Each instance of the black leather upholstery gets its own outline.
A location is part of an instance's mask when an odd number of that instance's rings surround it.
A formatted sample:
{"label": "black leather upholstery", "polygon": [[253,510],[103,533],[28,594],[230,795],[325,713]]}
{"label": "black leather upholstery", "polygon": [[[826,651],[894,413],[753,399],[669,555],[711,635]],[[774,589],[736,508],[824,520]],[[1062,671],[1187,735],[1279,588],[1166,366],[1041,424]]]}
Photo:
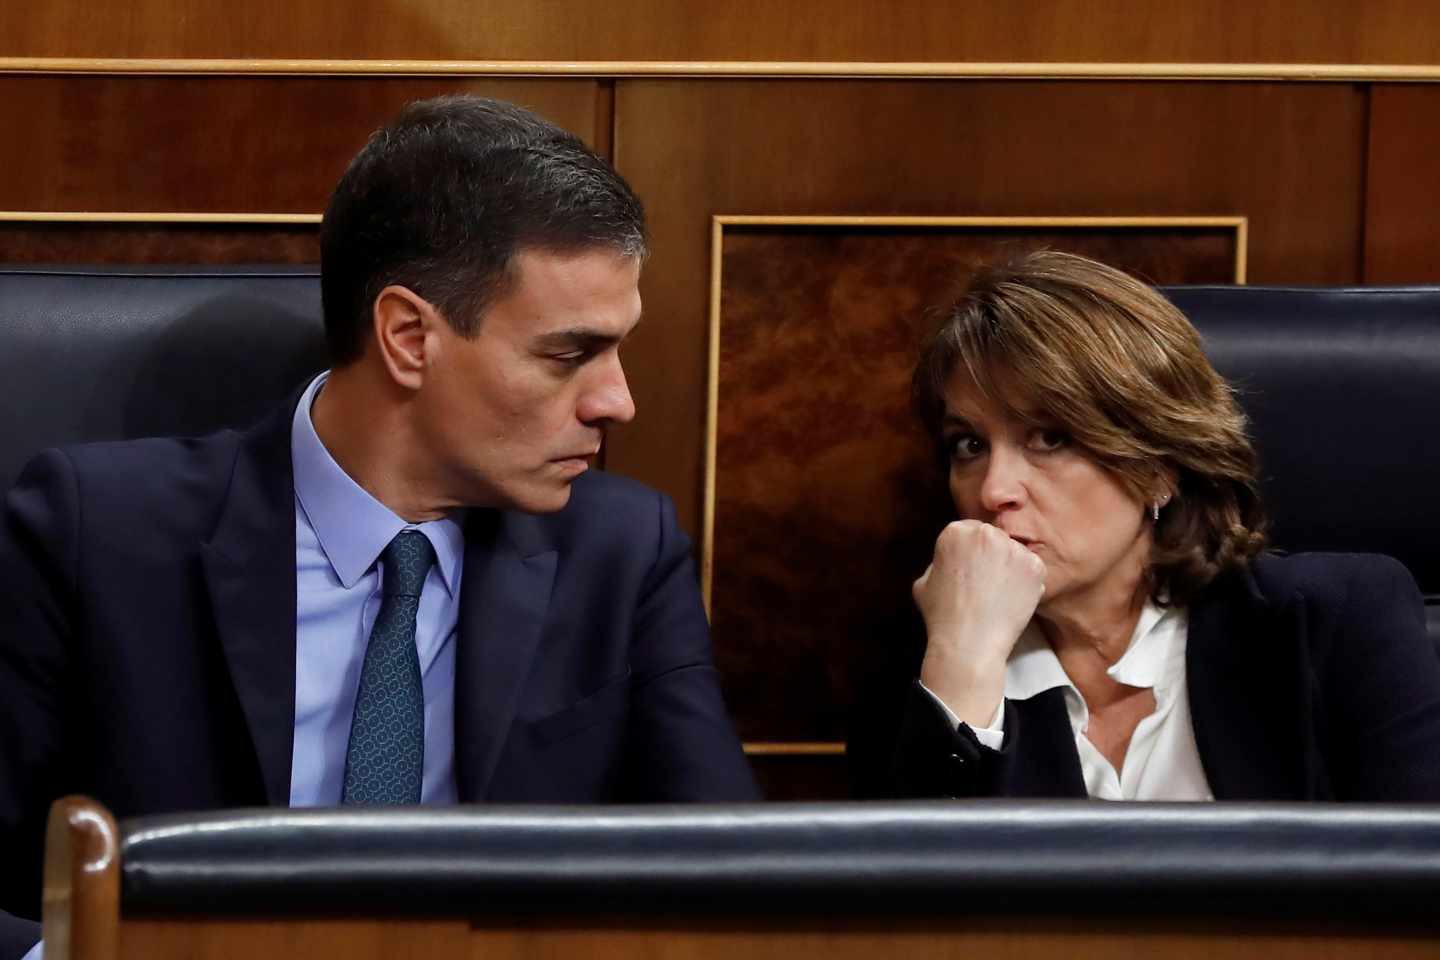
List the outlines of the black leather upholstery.
{"label": "black leather upholstery", "polygon": [[1164,290],[1200,330],[1213,363],[1235,386],[1250,420],[1261,459],[1263,488],[1275,545],[1292,551],[1327,550],[1387,553],[1410,569],[1426,599],[1427,631],[1440,648],[1440,399],[1440,287],[1313,288],[1200,286]]}
{"label": "black leather upholstery", "polygon": [[[1218,368],[1237,383],[1258,440],[1276,545],[1293,550],[1356,550],[1388,553],[1406,563],[1430,601],[1430,634],[1440,643],[1440,448],[1435,426],[1440,405],[1440,287],[1394,288],[1222,287],[1171,287],[1166,292],[1196,323]],[[24,461],[45,446],[69,441],[200,433],[222,426],[247,426],[325,361],[317,271],[312,268],[264,267],[235,269],[149,267],[120,269],[0,268],[0,405],[8,412],[0,432],[0,490],[10,485]]]}
{"label": "black leather upholstery", "polygon": [[140,268],[0,268],[0,405],[7,412],[0,433],[0,490],[9,487],[26,461],[40,450],[58,443],[162,435],[198,435],[225,426],[247,426],[285,397],[305,376],[325,366],[318,274],[315,268],[266,267],[251,269],[146,267]]}
{"label": "black leather upholstery", "polygon": [[122,823],[122,902],[125,912],[482,915],[522,911],[632,913],[870,913],[903,911],[1213,915],[1399,918],[1434,923],[1440,896],[1440,809],[1387,806],[972,801],[964,803],[818,804],[735,807],[478,808],[379,810],[248,811],[139,819]]}
{"label": "black leather upholstery", "polygon": [[1440,352],[1440,288],[1281,288],[1189,287],[1166,292],[1200,329],[1214,365],[1237,387],[1260,449],[1267,506],[1273,517],[1275,542],[1291,550],[1379,551],[1403,561],[1428,595],[1440,595]]}

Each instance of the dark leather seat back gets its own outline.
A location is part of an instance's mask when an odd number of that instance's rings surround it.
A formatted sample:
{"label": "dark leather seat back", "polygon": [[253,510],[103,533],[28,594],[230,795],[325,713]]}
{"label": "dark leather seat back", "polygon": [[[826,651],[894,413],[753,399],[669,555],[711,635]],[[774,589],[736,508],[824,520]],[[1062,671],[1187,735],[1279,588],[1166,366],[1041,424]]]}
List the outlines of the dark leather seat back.
{"label": "dark leather seat back", "polygon": [[1165,291],[1201,331],[1213,362],[1238,390],[1260,452],[1265,500],[1273,519],[1272,542],[1285,549],[1380,552],[1396,557],[1409,568],[1429,602],[1431,636],[1437,636],[1440,595],[1440,356],[1440,288],[1177,287]]}
{"label": "dark leather seat back", "polygon": [[249,269],[146,267],[138,268],[13,268],[0,270],[0,403],[7,412],[0,435],[0,489],[8,488],[25,462],[41,449],[61,443],[161,435],[193,435],[251,424],[326,362],[317,268],[269,267]]}

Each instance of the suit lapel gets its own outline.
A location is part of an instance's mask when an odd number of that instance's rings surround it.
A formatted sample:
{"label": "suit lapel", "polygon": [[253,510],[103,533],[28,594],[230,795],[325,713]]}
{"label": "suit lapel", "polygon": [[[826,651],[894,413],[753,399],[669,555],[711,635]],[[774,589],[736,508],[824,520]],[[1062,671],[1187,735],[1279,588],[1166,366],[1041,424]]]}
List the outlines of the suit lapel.
{"label": "suit lapel", "polygon": [[516,712],[547,615],[558,555],[543,538],[537,519],[521,514],[474,511],[466,527],[466,548],[459,618],[455,700],[455,759],[458,791],[461,802],[478,802],[485,797]]}
{"label": "suit lapel", "polygon": [[242,436],[228,491],[214,535],[200,550],[218,635],[254,746],[269,804],[288,806],[295,708],[296,615],[295,538],[293,475],[290,452],[290,425],[297,396],[266,420]]}
{"label": "suit lapel", "polygon": [[1188,691],[1197,746],[1213,794],[1220,800],[1301,799],[1308,797],[1305,731],[1310,709],[1302,680],[1303,652],[1295,648],[1305,637],[1303,604],[1270,602],[1263,596],[1250,570],[1225,575],[1191,605],[1186,654]]}
{"label": "suit lapel", "polygon": [[1087,792],[1062,687],[1053,687],[1027,699],[1007,702],[1006,725],[1007,729],[1006,750],[1002,752],[1001,795],[1009,797],[1086,797]]}

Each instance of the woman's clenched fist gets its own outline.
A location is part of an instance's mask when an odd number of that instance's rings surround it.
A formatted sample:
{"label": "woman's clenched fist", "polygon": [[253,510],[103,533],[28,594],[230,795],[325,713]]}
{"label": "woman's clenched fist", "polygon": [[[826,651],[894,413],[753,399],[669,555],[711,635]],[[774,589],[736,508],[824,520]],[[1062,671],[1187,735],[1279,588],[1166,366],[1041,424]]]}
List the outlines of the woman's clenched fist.
{"label": "woman's clenched fist", "polygon": [[913,586],[913,595],[926,624],[927,646],[920,681],[964,721],[976,727],[988,726],[1003,695],[1004,667],[1008,656],[1033,615],[1044,591],[1045,565],[1038,556],[994,526],[973,520],[950,523],[938,536],[932,563]]}

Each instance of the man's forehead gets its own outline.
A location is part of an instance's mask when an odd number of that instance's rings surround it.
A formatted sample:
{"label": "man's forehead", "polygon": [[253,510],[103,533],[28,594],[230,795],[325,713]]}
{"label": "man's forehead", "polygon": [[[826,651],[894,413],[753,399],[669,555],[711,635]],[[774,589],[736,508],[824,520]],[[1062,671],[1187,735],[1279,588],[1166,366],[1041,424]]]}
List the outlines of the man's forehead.
{"label": "man's forehead", "polygon": [[595,246],[571,250],[556,250],[538,247],[526,247],[517,251],[510,264],[510,270],[518,285],[535,284],[556,284],[568,287],[610,283],[637,283],[642,260],[609,247]]}
{"label": "man's forehead", "polygon": [[575,252],[556,252],[529,248],[518,253],[512,266],[513,280],[511,291],[494,306],[522,325],[531,337],[545,337],[570,333],[622,337],[640,320],[641,302],[638,285],[640,259],[622,255],[604,247]]}

